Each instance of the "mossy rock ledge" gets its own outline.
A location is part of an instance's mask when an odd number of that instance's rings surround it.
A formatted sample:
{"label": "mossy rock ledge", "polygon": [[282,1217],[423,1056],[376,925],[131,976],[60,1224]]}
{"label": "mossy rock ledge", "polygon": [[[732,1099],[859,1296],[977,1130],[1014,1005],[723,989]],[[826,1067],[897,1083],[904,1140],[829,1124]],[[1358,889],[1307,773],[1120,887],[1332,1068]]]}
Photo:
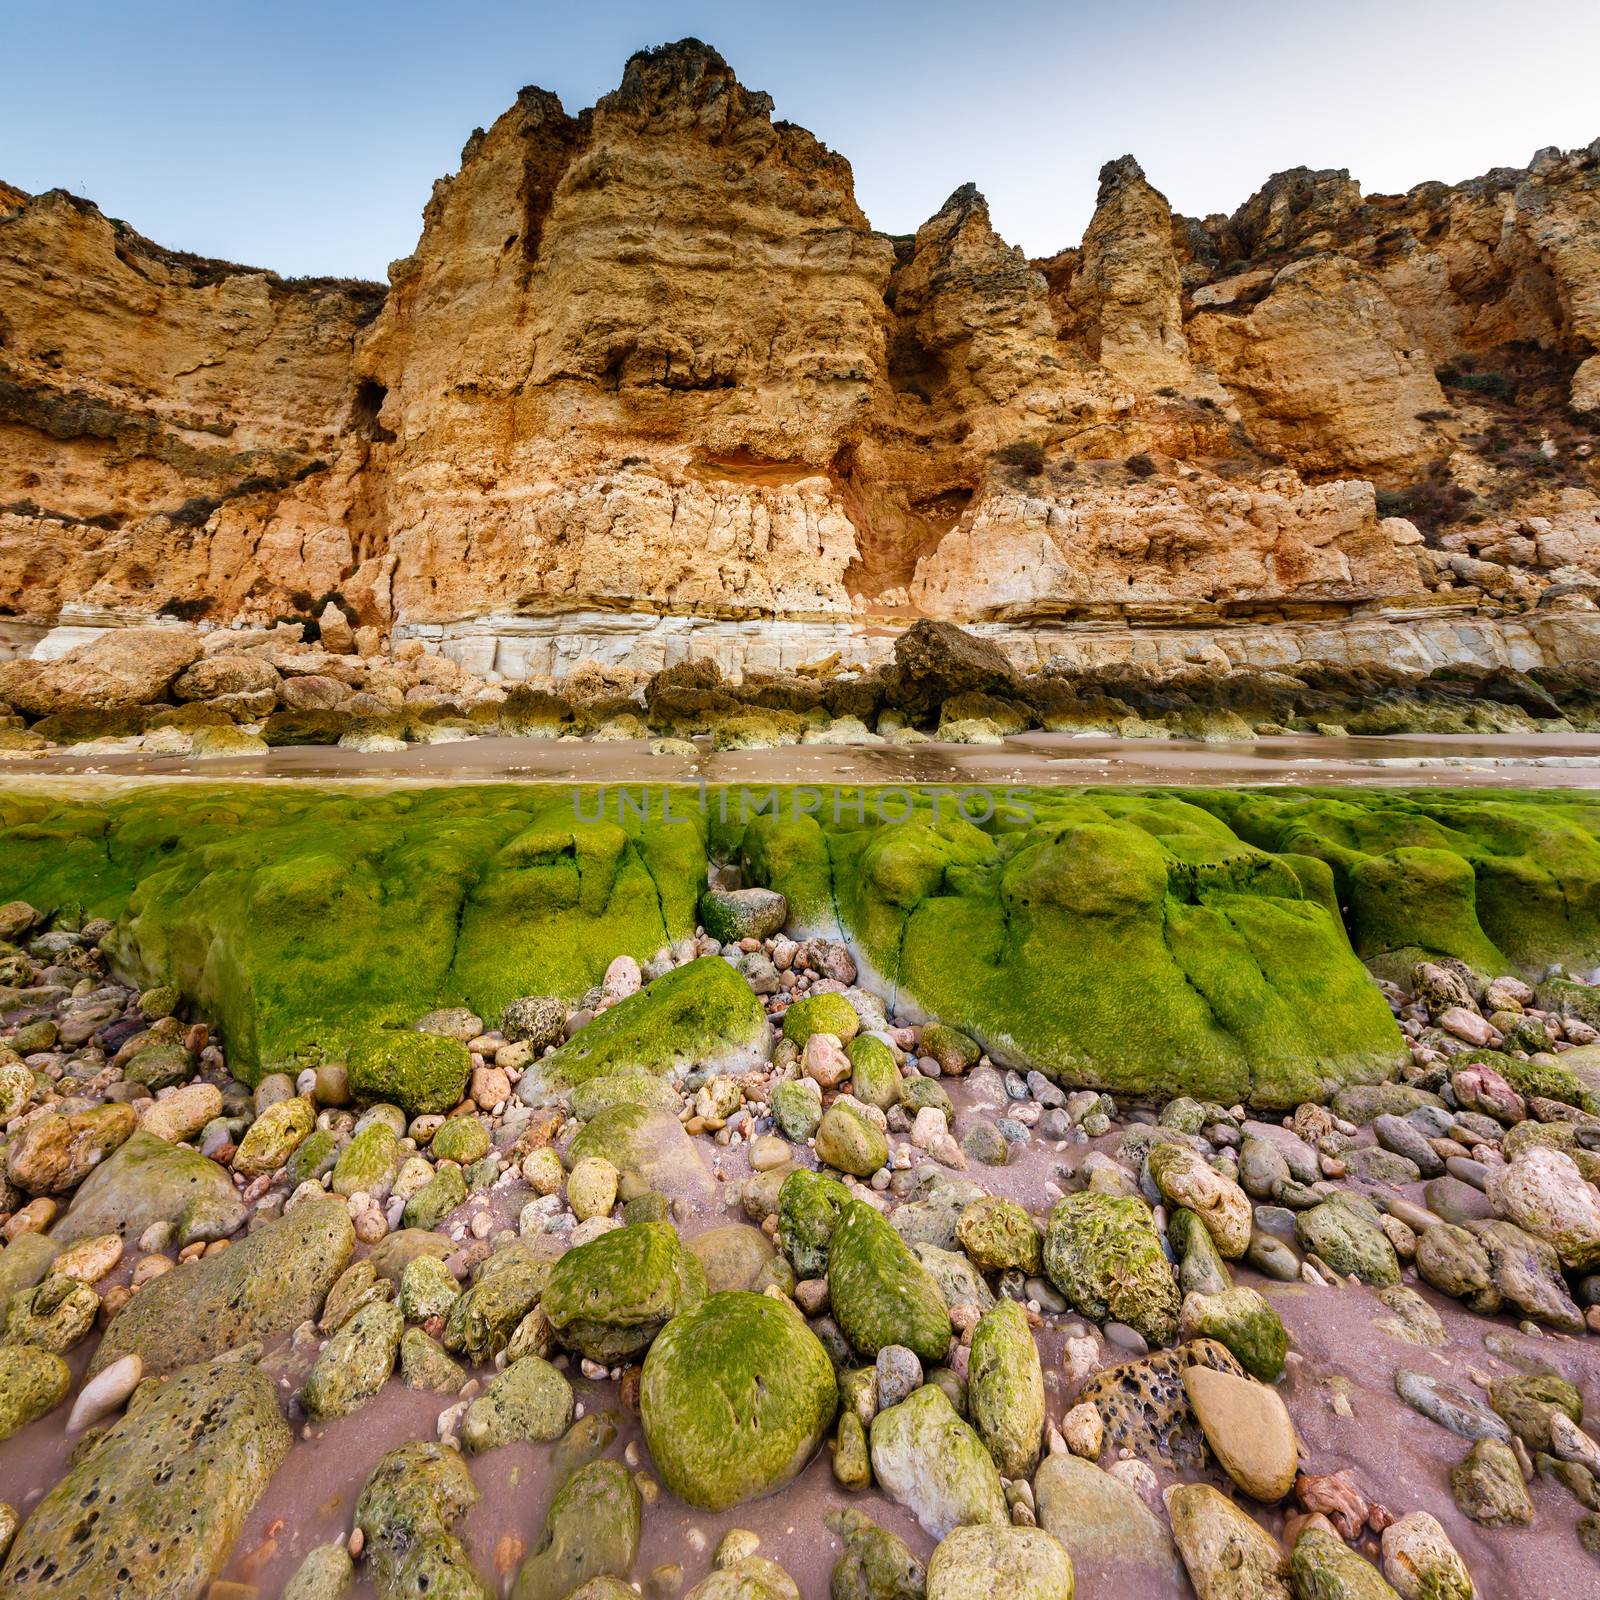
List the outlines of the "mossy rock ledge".
{"label": "mossy rock ledge", "polygon": [[[826,818],[776,808],[748,818],[719,790],[662,822],[664,790],[613,817],[602,795],[550,785],[347,792],[236,783],[98,795],[32,790],[0,795],[0,897],[116,919],[109,954],[143,985],[169,984],[222,1032],[233,1068],[247,1078],[346,1055],[373,1031],[404,1031],[427,1009],[464,1005],[490,1018],[519,996],[581,997],[620,951],[644,961],[692,933],[710,860],[737,862],[745,883],[785,895],[791,931],[848,937],[868,983],[973,1038],[995,1062],[1110,1091],[1286,1107],[1394,1074],[1406,1047],[1370,974],[1404,976],[1416,960],[1455,956],[1487,975],[1600,965],[1600,804],[1583,792],[1035,788],[992,792],[993,812],[971,823],[940,795],[843,791]],[[657,1072],[697,1054],[726,1068],[758,1043],[755,1005],[710,958],[661,977],[646,991],[721,987],[714,1004],[694,995],[670,1028],[652,1022],[622,1044],[646,1003],[613,1006],[577,1035],[555,1071],[591,1079],[652,1048]]]}
{"label": "mossy rock ledge", "polygon": [[795,1478],[815,1454],[833,1421],[839,1400],[835,1374],[824,1347],[793,1308],[768,1295],[731,1291],[711,1296],[693,1310],[672,1320],[652,1345],[644,1363],[640,1404],[645,1439],[665,1484],[679,1498],[705,1511],[717,1511],[777,1491]]}

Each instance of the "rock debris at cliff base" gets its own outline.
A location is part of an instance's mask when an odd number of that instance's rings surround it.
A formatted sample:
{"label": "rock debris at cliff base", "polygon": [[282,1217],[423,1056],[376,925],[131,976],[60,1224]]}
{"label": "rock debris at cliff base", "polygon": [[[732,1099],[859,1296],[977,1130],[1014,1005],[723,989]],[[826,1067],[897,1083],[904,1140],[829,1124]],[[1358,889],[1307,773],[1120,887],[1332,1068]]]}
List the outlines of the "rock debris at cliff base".
{"label": "rock debris at cliff base", "polygon": [[[11,1594],[608,1596],[960,1596],[988,1592],[995,1572],[1038,1597],[1558,1594],[1593,1571],[1600,1449],[1588,1428],[1600,1311],[1600,1016],[1587,888],[1600,879],[1591,807],[1578,795],[1045,792],[1006,864],[984,861],[980,829],[936,816],[827,833],[770,815],[741,830],[595,822],[560,837],[534,789],[333,795],[236,787],[58,802],[7,794],[0,864],[0,972],[4,1342],[0,1344],[0,1580]],[[1120,1034],[1101,1075],[1137,1071],[1141,1018],[1115,1011],[1119,968],[1159,996],[1139,929],[1142,873],[1159,865],[1168,956],[1188,960],[1212,1030],[1278,1003],[1226,964],[1221,921],[1183,958],[1186,918],[1302,914],[1338,940],[1298,951],[1301,1008],[1325,1076],[1315,1092],[1230,1094],[1194,1047],[1173,1048],[1161,1084],[1094,1087],[997,1015],[1042,999],[1024,963],[967,988],[930,974],[983,965],[984,875],[1003,876],[1020,950],[1047,930],[1051,897],[1094,935],[1092,984]],[[457,909],[443,986],[428,987],[432,891],[486,849],[471,899],[495,920]],[[352,1021],[338,962],[358,944],[401,979],[387,1013]],[[343,927],[339,882],[360,889],[367,849],[385,860],[389,895]],[[274,999],[265,970],[321,926],[335,935]],[[1236,1044],[1265,1071],[1272,1046],[1242,1030]],[[1379,1071],[1350,1053],[1366,1029]]]}

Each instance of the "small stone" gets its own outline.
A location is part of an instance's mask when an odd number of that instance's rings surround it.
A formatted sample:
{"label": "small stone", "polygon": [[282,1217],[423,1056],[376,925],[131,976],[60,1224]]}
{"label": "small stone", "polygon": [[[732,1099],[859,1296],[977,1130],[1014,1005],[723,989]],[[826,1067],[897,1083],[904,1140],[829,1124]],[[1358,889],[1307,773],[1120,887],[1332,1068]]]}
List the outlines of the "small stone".
{"label": "small stone", "polygon": [[1534,1508],[1515,1455],[1509,1445],[1497,1439],[1483,1438],[1474,1443],[1467,1455],[1450,1473],[1450,1486],[1458,1508],[1473,1520],[1490,1527],[1522,1526],[1534,1521]]}

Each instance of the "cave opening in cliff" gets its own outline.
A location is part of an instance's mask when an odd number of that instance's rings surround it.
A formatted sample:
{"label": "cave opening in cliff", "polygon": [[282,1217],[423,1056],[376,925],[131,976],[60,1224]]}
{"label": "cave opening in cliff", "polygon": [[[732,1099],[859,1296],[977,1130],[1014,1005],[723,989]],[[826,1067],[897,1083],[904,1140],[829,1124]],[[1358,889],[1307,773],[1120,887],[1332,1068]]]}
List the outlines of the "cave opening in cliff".
{"label": "cave opening in cliff", "polygon": [[355,429],[373,442],[392,443],[397,436],[380,422],[382,409],[387,397],[387,387],[374,379],[368,378],[359,382],[353,404],[353,424]]}

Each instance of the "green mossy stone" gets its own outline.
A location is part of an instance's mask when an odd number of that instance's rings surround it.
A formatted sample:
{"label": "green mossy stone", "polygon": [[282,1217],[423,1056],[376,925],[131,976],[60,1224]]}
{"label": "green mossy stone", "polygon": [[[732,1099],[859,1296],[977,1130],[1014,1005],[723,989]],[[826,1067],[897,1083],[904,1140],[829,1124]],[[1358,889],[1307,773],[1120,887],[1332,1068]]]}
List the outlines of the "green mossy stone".
{"label": "green mossy stone", "polygon": [[551,1277],[551,1264],[514,1258],[508,1253],[505,1265],[497,1265],[495,1256],[480,1266],[477,1278],[453,1303],[442,1332],[445,1349],[463,1354],[474,1363],[484,1364],[506,1349],[521,1320],[537,1305]]}
{"label": "green mossy stone", "polygon": [[1459,1510],[1474,1521],[1491,1528],[1526,1526],[1534,1521],[1535,1511],[1514,1452],[1508,1444],[1494,1439],[1480,1439],[1473,1444],[1465,1458],[1452,1469],[1449,1476],[1451,1491]]}
{"label": "green mossy stone", "polygon": [[354,1565],[344,1542],[316,1546],[307,1555],[284,1588],[280,1600],[341,1600],[354,1582]]}
{"label": "green mossy stone", "polygon": [[0,1345],[0,1440],[4,1440],[48,1412],[66,1398],[71,1388],[71,1370],[60,1354],[44,1348],[20,1344]]}
{"label": "green mossy stone", "polygon": [[340,1152],[337,1136],[329,1129],[316,1129],[297,1147],[286,1164],[286,1174],[292,1188],[304,1182],[317,1180],[335,1170]]}
{"label": "green mossy stone", "polygon": [[954,1120],[954,1105],[948,1093],[939,1081],[917,1073],[902,1078],[900,1090],[900,1101],[914,1115],[916,1111],[930,1107],[942,1111],[950,1121]]}
{"label": "green mossy stone", "polygon": [[446,1315],[461,1293],[459,1283],[441,1258],[429,1255],[420,1255],[406,1263],[400,1274],[398,1302],[406,1321],[423,1322],[434,1316]]}
{"label": "green mossy stone", "polygon": [[571,1165],[594,1155],[608,1160],[620,1172],[619,1196],[625,1203],[647,1192],[658,1191],[677,1201],[704,1204],[714,1199],[717,1186],[690,1137],[674,1113],[626,1103],[607,1108],[584,1126],[567,1149]]}
{"label": "green mossy stone", "polygon": [[464,1547],[450,1528],[478,1499],[478,1491],[460,1451],[428,1441],[413,1441],[383,1455],[369,1476],[356,1505],[355,1521],[365,1540],[364,1560],[371,1569],[379,1600],[413,1600],[421,1595],[433,1600],[492,1600],[496,1593],[474,1570]]}
{"label": "green mossy stone", "polygon": [[48,1236],[37,1232],[28,1232],[17,1235],[0,1254],[0,1308],[4,1308],[17,1293],[32,1288],[41,1281],[64,1245]]}
{"label": "green mossy stone", "polygon": [[1031,1477],[1038,1460],[1045,1417],[1044,1381],[1039,1356],[1025,1313],[1017,1302],[1003,1298],[982,1316],[971,1339],[968,1373],[968,1408],[972,1423],[1004,1478]]}
{"label": "green mossy stone", "polygon": [[941,1023],[931,1023],[923,1028],[921,1037],[922,1053],[934,1059],[947,1076],[960,1076],[978,1063],[981,1053],[978,1043],[959,1030]]}
{"label": "green mossy stone", "polygon": [[18,1533],[0,1576],[0,1589],[14,1600],[60,1600],[67,1595],[198,1596],[224,1568],[254,1506],[293,1442],[269,1377],[247,1362],[222,1360],[186,1368],[161,1385],[141,1385],[123,1416],[81,1448],[67,1473],[39,1501]]}
{"label": "green mossy stone", "polygon": [[189,1081],[195,1074],[195,1060],[180,1043],[154,1043],[138,1052],[123,1066],[124,1081],[146,1086],[154,1093],[164,1088]]}
{"label": "green mossy stone", "polygon": [[595,1460],[577,1469],[557,1490],[546,1515],[538,1544],[519,1570],[511,1600],[564,1600],[601,1577],[627,1578],[637,1558],[642,1507],[638,1489],[629,1473],[615,1461]]}
{"label": "green mossy stone", "polygon": [[634,1105],[671,1112],[675,1112],[679,1104],[678,1092],[669,1081],[642,1069],[626,1069],[579,1085],[572,1090],[568,1104],[571,1115],[581,1121],[588,1121],[613,1105]]}
{"label": "green mossy stone", "polygon": [[301,1404],[313,1420],[329,1421],[351,1414],[379,1392],[394,1369],[405,1321],[398,1307],[386,1302],[366,1304],[334,1333],[316,1360],[301,1391]]}
{"label": "green mossy stone", "polygon": [[462,1421],[461,1440],[468,1453],[479,1453],[512,1442],[548,1443],[560,1438],[572,1422],[574,1398],[570,1383],[554,1367],[534,1354],[515,1360],[491,1380],[485,1393],[470,1405]]}
{"label": "green mossy stone", "polygon": [[699,904],[700,920],[707,934],[722,945],[735,944],[747,938],[764,939],[778,932],[787,918],[787,903],[782,895],[769,890],[757,888],[729,891],[709,887],[701,893]]}
{"label": "green mossy stone", "polygon": [[467,1185],[460,1167],[448,1166],[442,1168],[406,1201],[402,1216],[403,1227],[433,1231],[467,1198]]}
{"label": "green mossy stone", "polygon": [[844,1545],[831,1571],[830,1590],[833,1600],[924,1600],[926,1576],[924,1567],[901,1537],[879,1526],[853,1508],[843,1507],[829,1511],[824,1519],[828,1528]]}
{"label": "green mossy stone", "polygon": [[889,1153],[886,1134],[862,1109],[842,1099],[836,1100],[822,1116],[815,1135],[815,1148],[818,1159],[826,1165],[860,1178],[867,1178],[888,1162]]}
{"label": "green mossy stone", "polygon": [[1399,1596],[1373,1566],[1336,1536],[1318,1528],[1309,1528],[1296,1541],[1290,1560],[1290,1574],[1297,1600],[1399,1600]]}
{"label": "green mossy stone", "polygon": [[707,1297],[706,1275],[696,1256],[681,1243],[674,1228],[668,1223],[643,1223],[617,1228],[567,1252],[554,1264],[541,1304],[561,1343],[592,1359],[610,1365],[642,1354],[669,1320],[691,1309]]}
{"label": "green mossy stone", "polygon": [[900,1236],[878,1212],[863,1202],[846,1198],[839,1208],[829,1247],[827,1274],[832,1308],[837,1322],[852,1346],[863,1356],[873,1357],[886,1345],[904,1345],[926,1362],[942,1362],[952,1340],[949,1310],[933,1276],[916,1259]]}
{"label": "green mossy stone", "polygon": [[381,1031],[367,1035],[352,1048],[347,1067],[349,1090],[357,1100],[393,1102],[413,1116],[448,1112],[463,1098],[471,1070],[471,1057],[465,1046],[457,1040],[417,1032]]}
{"label": "green mossy stone", "polygon": [[1179,1287],[1184,1294],[1217,1295],[1233,1287],[1228,1268],[1218,1252],[1210,1231],[1196,1212],[1180,1207],[1172,1212],[1168,1227],[1168,1237],[1179,1257]]}
{"label": "green mossy stone", "polygon": [[282,1167],[315,1128],[315,1111],[310,1101],[300,1096],[293,1096],[269,1107],[256,1118],[240,1143],[232,1162],[233,1170],[248,1177],[274,1172]]}
{"label": "green mossy stone", "polygon": [[106,1329],[89,1367],[90,1376],[131,1351],[141,1355],[145,1377],[159,1376],[254,1341],[267,1342],[320,1314],[326,1295],[353,1255],[355,1238],[349,1215],[341,1201],[328,1198],[302,1201],[279,1220],[266,1224],[220,1254],[194,1260],[145,1284]]}
{"label": "green mossy stone", "polygon": [[452,1395],[457,1394],[467,1380],[467,1372],[447,1354],[440,1345],[419,1328],[410,1327],[402,1336],[399,1348],[400,1371],[403,1384],[411,1390]]}
{"label": "green mossy stone", "polygon": [[66,1277],[52,1275],[36,1286],[13,1297],[6,1308],[5,1340],[8,1344],[34,1346],[60,1355],[71,1351],[86,1338],[94,1326],[99,1309],[99,1297],[91,1286]]}
{"label": "green mossy stone", "polygon": [[1199,1338],[1213,1339],[1227,1348],[1250,1375],[1264,1383],[1275,1383],[1283,1374],[1288,1338],[1278,1313],[1267,1299],[1252,1288],[1240,1286],[1213,1293],[1186,1293],[1180,1315],[1180,1337],[1186,1341]]}
{"label": "green mossy stone", "polygon": [[734,1290],[759,1291],[769,1275],[767,1270],[775,1255],[773,1243],[760,1228],[741,1223],[732,1223],[706,1230],[690,1240],[688,1245],[705,1270],[708,1293],[713,1294]]}
{"label": "green mossy stone", "polygon": [[887,1497],[911,1511],[925,1533],[938,1540],[960,1525],[1007,1524],[1008,1513],[999,1473],[977,1434],[956,1413],[942,1388],[930,1382],[915,1390],[905,1401],[877,1413],[870,1426],[870,1449],[874,1478]]}
{"label": "green mossy stone", "polygon": [[841,993],[825,992],[804,997],[792,1003],[785,1012],[783,1023],[783,1036],[803,1048],[810,1035],[817,1033],[833,1035],[846,1045],[855,1038],[860,1028],[860,1017]]}
{"label": "green mossy stone", "polygon": [[1164,1255],[1149,1207],[1140,1199],[1085,1192],[1064,1197],[1050,1212],[1043,1253],[1045,1269],[1052,1282],[1076,1310],[1095,1321],[1118,1320],[1135,1329],[1153,1346],[1170,1344],[1176,1336],[1181,1301],[1175,1276]]}
{"label": "green mossy stone", "polygon": [[[108,1159],[98,1165],[79,1186],[66,1213],[51,1232],[58,1247],[114,1231],[131,1243],[156,1222],[176,1223],[196,1201],[224,1208],[237,1208],[237,1193],[226,1169],[192,1149],[180,1148],[142,1130],[134,1132]],[[20,1241],[14,1241],[0,1258],[0,1263],[8,1260]]]}
{"label": "green mossy stone", "polygon": [[1018,1203],[1000,1197],[986,1196],[966,1206],[956,1226],[956,1239],[976,1267],[985,1272],[1019,1271],[1035,1276],[1042,1268],[1042,1240],[1039,1229]]}
{"label": "green mossy stone", "polygon": [[841,1209],[850,1199],[849,1191],[835,1178],[800,1168],[786,1175],[779,1191],[777,1241],[799,1278],[819,1278],[828,1272],[829,1248]]}
{"label": "green mossy stone", "polygon": [[1317,1205],[1296,1214],[1295,1229],[1299,1242],[1340,1274],[1352,1274],[1373,1286],[1388,1286],[1400,1283],[1400,1268],[1393,1246],[1378,1224],[1370,1206],[1342,1192]]}
{"label": "green mossy stone", "polygon": [[900,1101],[902,1076],[891,1049],[883,1040],[871,1034],[858,1034],[845,1048],[852,1067],[852,1085],[855,1098],[886,1112]]}
{"label": "green mossy stone", "polygon": [[1058,1540],[1040,1528],[1014,1526],[970,1526],[953,1529],[935,1549],[928,1564],[926,1600],[987,1600],[1001,1594],[1013,1600],[1074,1600],[1074,1573],[1071,1558]]}
{"label": "green mossy stone", "polygon": [[732,1292],[712,1296],[686,1314],[672,1319],[651,1347],[644,1366],[639,1402],[645,1438],[664,1483],[677,1497],[700,1509],[714,1512],[773,1492],[791,1482],[815,1454],[833,1421],[838,1397],[834,1370],[825,1350],[792,1306],[766,1295]]}
{"label": "green mossy stone", "polygon": [[1584,1410],[1581,1394],[1573,1385],[1555,1374],[1533,1374],[1495,1378],[1489,1386],[1489,1403],[1531,1450],[1552,1451],[1551,1418],[1557,1412],[1564,1414],[1575,1424],[1581,1424]]}
{"label": "green mossy stone", "polygon": [[518,1096],[526,1103],[540,1105],[612,1073],[643,1070],[661,1077],[678,1076],[694,1068],[715,1074],[737,1074],[760,1067],[767,1060],[770,1037],[765,1011],[744,980],[722,959],[711,955],[676,968],[601,1013],[552,1054],[531,1065],[518,1086]]}
{"label": "green mossy stone", "polygon": [[772,1091],[770,1102],[775,1120],[784,1136],[794,1143],[803,1143],[814,1136],[822,1118],[822,1100],[811,1080],[785,1080],[777,1084]]}
{"label": "green mossy stone", "polygon": [[436,1131],[429,1147],[431,1156],[437,1160],[449,1160],[465,1167],[480,1159],[488,1152],[490,1144],[489,1130],[483,1119],[475,1115],[466,1114],[452,1118]]}
{"label": "green mossy stone", "polygon": [[948,1251],[928,1243],[911,1244],[912,1253],[934,1278],[948,1306],[972,1305],[985,1312],[994,1304],[995,1298],[981,1275],[965,1255],[957,1251]]}

